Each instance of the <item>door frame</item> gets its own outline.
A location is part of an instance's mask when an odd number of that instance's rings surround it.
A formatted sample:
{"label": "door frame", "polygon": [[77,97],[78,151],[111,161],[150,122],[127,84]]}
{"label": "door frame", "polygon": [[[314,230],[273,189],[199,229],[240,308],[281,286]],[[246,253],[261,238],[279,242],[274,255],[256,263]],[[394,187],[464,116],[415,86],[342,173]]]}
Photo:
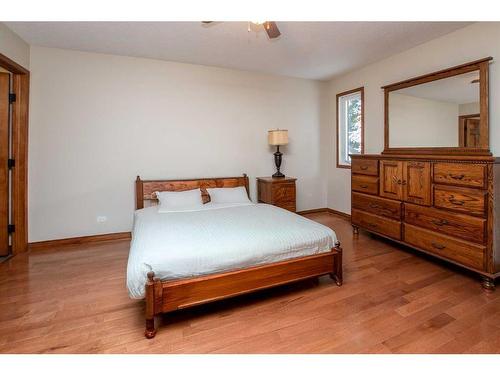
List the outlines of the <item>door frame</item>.
{"label": "door frame", "polygon": [[468,115],[461,115],[458,117],[459,139],[459,147],[465,147],[464,144],[465,144],[464,131],[466,120],[470,118],[480,118],[480,114],[470,114]]}
{"label": "door frame", "polygon": [[12,109],[12,156],[15,161],[15,165],[11,173],[11,198],[12,222],[15,226],[15,230],[12,234],[12,246],[11,250],[13,255],[27,251],[28,235],[28,196],[27,192],[28,174],[28,134],[29,92],[30,72],[19,64],[2,54],[0,54],[0,66],[12,74],[12,91],[16,96],[16,100],[13,104]]}

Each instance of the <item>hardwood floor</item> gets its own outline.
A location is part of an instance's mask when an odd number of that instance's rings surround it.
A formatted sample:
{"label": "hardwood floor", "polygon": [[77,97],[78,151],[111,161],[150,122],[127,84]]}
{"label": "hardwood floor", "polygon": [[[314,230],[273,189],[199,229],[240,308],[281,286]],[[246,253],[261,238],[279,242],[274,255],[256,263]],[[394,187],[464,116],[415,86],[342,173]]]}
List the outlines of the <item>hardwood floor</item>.
{"label": "hardwood floor", "polygon": [[477,279],[468,273],[440,262],[394,246],[388,242],[361,232],[357,238],[353,237],[350,223],[344,218],[326,213],[316,213],[307,216],[335,229],[344,249],[344,285],[339,288],[328,276],[232,299],[164,315],[156,339],[144,339],[144,302],[128,299],[125,278],[129,241],[122,241],[98,245],[86,245],[56,250],[41,250],[28,254],[20,254],[0,265],[0,353],[500,353],[500,291],[489,294],[483,292]]}

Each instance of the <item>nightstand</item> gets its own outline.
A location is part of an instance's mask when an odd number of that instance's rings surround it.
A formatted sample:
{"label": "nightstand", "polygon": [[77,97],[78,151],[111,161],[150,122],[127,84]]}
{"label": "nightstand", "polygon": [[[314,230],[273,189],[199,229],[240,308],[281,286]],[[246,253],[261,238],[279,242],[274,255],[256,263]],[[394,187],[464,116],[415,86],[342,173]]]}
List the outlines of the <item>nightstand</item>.
{"label": "nightstand", "polygon": [[281,178],[263,177],[257,177],[258,198],[258,202],[270,204],[294,212],[296,211],[296,183],[295,185],[296,178],[286,177]]}

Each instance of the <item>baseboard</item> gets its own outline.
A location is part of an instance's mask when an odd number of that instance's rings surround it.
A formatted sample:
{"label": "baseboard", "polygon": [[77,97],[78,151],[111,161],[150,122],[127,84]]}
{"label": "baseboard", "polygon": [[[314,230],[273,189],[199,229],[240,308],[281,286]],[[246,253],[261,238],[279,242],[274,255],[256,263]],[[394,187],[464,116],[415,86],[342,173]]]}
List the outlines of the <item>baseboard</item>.
{"label": "baseboard", "polygon": [[96,235],[77,237],[36,242],[28,243],[28,250],[37,250],[53,248],[61,247],[66,246],[86,244],[93,243],[100,243],[121,240],[127,240],[131,239],[131,232],[119,232],[121,233],[116,233]]}
{"label": "baseboard", "polygon": [[351,215],[346,213],[329,208],[319,208],[315,209],[299,211],[296,214],[303,215],[318,213],[328,213],[332,214],[337,215],[350,220],[351,216]]}
{"label": "baseboard", "polygon": [[318,209],[314,209],[299,211],[295,212],[299,215],[304,215],[318,213],[322,213],[327,212],[327,208],[316,208]]}
{"label": "baseboard", "polygon": [[343,217],[349,220],[351,220],[351,216],[350,214],[339,211],[330,208],[326,208],[327,212]]}

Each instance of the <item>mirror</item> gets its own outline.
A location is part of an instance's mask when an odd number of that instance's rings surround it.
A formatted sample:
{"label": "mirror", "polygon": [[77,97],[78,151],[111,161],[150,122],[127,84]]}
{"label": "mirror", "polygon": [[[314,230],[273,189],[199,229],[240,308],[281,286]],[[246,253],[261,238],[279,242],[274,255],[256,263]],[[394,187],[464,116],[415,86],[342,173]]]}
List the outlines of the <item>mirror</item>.
{"label": "mirror", "polygon": [[442,71],[408,80],[384,87],[385,93],[385,153],[393,151],[432,152],[436,150],[454,152],[458,150],[464,153],[471,152],[475,154],[482,151],[489,154],[488,129],[487,99],[488,58]]}

